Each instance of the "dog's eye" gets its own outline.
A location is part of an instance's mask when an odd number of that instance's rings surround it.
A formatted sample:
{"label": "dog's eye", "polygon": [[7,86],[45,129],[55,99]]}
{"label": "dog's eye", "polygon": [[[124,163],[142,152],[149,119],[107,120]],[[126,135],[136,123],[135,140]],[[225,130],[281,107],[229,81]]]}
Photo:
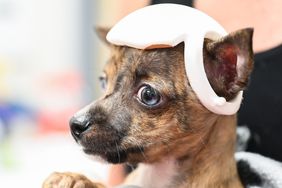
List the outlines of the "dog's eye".
{"label": "dog's eye", "polygon": [[107,84],[107,80],[106,76],[100,76],[99,79],[101,86],[102,89],[106,89]]}
{"label": "dog's eye", "polygon": [[139,90],[137,96],[140,101],[144,104],[150,107],[157,105],[161,100],[161,96],[160,96],[159,92],[150,86],[148,85],[144,85],[146,86],[142,86]]}

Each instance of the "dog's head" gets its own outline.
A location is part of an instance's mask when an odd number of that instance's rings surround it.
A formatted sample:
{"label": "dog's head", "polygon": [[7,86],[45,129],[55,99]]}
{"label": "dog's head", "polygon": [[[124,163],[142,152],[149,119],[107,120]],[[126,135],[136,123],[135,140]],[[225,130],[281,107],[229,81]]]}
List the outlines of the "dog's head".
{"label": "dog's head", "polygon": [[[116,46],[109,44],[112,52],[111,57],[104,70],[105,76],[101,78],[106,91],[103,97],[84,108],[73,117],[70,122],[71,130],[74,137],[87,154],[98,155],[110,163],[133,162],[152,162],[160,159],[164,156],[182,157],[184,151],[194,151],[203,140],[199,135],[209,131],[209,123],[219,116],[207,110],[200,102],[190,86],[186,74],[184,64],[184,42],[172,48],[141,50],[123,46]],[[205,70],[210,83],[217,95],[224,97],[228,100],[232,100],[240,90],[245,88],[253,65],[252,40],[252,29],[242,29],[216,41],[206,39],[203,48]],[[236,63],[238,54],[243,58],[243,65],[238,68]],[[104,40],[107,32],[105,29],[100,29],[99,34]]]}

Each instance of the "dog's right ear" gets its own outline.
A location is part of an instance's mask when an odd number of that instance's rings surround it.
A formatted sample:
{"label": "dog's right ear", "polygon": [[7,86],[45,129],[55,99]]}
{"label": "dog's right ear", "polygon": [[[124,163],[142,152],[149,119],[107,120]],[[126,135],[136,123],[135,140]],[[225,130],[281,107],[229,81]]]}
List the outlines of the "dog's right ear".
{"label": "dog's right ear", "polygon": [[233,99],[239,91],[243,90],[247,85],[249,78],[253,65],[253,55],[252,44],[253,28],[247,28],[233,32],[226,36],[215,41],[210,40],[206,38],[204,45],[204,64],[206,73],[209,81],[211,85],[214,90],[218,95],[223,97],[228,100]]}
{"label": "dog's right ear", "polygon": [[100,40],[104,42],[105,44],[110,45],[111,45],[107,40],[106,38],[107,34],[110,30],[112,28],[106,27],[96,27],[95,30]]}

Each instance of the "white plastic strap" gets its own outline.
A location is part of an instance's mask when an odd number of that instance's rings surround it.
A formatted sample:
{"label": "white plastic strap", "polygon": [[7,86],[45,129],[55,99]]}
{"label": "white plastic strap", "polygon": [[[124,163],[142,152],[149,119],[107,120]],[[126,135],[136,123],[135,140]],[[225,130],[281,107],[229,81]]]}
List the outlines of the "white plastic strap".
{"label": "white plastic strap", "polygon": [[185,65],[186,73],[192,88],[203,105],[209,110],[217,114],[228,115],[235,114],[238,110],[240,106],[242,98],[242,91],[231,101],[226,101],[225,97],[218,97],[210,85],[205,72],[203,62],[203,46],[204,38],[207,38],[215,40],[227,34],[225,30],[213,19],[205,14],[195,9],[186,6],[173,4],[159,4],[157,5],[147,6],[130,14],[117,23],[109,32],[107,36],[108,41],[116,45],[128,46],[140,49],[145,49],[151,46],[162,45],[175,46],[181,42],[184,42],[185,46]]}

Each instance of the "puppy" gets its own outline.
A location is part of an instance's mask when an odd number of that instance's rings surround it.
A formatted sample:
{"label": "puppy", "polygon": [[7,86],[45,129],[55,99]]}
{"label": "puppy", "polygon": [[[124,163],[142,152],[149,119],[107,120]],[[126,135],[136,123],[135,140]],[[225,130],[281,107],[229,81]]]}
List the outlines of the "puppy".
{"label": "puppy", "polygon": [[[184,42],[172,48],[141,50],[123,46],[115,46],[108,43],[112,51],[111,57],[104,70],[105,76],[101,79],[105,84],[105,95],[78,112],[70,121],[71,132],[74,138],[82,147],[86,154],[98,156],[109,163],[123,163],[138,164],[137,168],[126,180],[125,185],[134,185],[146,188],[236,188],[243,187],[238,174],[234,157],[236,137],[236,115],[221,115],[215,114],[205,108],[200,102],[190,85],[184,67]],[[247,28],[232,33],[216,41],[205,39],[203,50],[205,71],[212,87],[217,94],[231,100],[242,90],[246,87],[253,65],[252,36],[254,30]],[[83,187],[104,187],[103,185],[94,183],[79,174],[65,173],[54,173],[46,180],[43,187]],[[107,32],[105,29],[99,29],[100,36],[106,41],[105,37]],[[238,54],[243,60],[240,69],[236,66]]]}

